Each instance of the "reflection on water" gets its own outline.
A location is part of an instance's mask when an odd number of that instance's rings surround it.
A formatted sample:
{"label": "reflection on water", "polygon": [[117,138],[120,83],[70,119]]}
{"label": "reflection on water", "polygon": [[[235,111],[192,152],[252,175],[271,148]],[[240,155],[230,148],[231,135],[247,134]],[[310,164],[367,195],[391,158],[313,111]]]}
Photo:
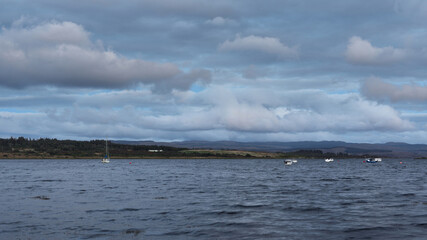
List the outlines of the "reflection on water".
{"label": "reflection on water", "polygon": [[427,230],[427,200],[425,160],[410,160],[402,159],[388,160],[375,164],[370,164],[354,159],[326,163],[322,160],[301,160],[290,166],[285,166],[282,160],[133,160],[131,165],[128,160],[113,160],[108,164],[101,164],[99,160],[0,160],[0,239],[189,239],[378,239],[425,239]]}

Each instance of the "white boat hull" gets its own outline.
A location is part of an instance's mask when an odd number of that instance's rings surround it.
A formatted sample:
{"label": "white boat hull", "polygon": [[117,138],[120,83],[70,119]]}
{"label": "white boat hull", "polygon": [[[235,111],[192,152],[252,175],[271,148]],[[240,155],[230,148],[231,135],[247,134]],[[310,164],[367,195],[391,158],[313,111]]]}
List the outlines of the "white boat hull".
{"label": "white boat hull", "polygon": [[293,161],[291,160],[285,160],[284,163],[286,165],[292,165]]}
{"label": "white boat hull", "polygon": [[369,163],[376,163],[382,161],[377,159],[378,158],[373,159],[371,158],[367,158],[367,160],[366,158],[364,162]]}
{"label": "white boat hull", "polygon": [[292,165],[293,163],[297,163],[297,160],[293,159],[286,159],[288,160],[284,160],[284,164],[287,165]]}

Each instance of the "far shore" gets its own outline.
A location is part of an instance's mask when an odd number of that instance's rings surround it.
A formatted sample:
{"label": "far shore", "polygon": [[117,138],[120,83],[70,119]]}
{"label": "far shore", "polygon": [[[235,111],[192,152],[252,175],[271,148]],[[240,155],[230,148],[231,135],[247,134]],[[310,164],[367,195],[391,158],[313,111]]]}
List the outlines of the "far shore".
{"label": "far shore", "polygon": [[[131,156],[129,157],[111,157],[110,160],[127,160],[125,159],[134,160],[156,159],[160,160],[165,159],[202,159],[200,160],[207,159],[205,160],[212,159],[249,159],[247,160],[254,159],[288,159],[307,160],[324,159],[326,158],[312,157],[284,157],[286,156],[280,157],[247,157],[243,156],[227,157],[216,156],[196,157],[169,156],[168,157],[162,156],[155,157],[151,156]],[[2,160],[101,160],[102,157],[68,157],[70,156],[65,157],[61,156],[47,157],[33,156],[35,157],[28,156],[23,157],[0,158],[0,162]],[[353,157],[339,158],[335,158],[335,160],[354,159],[358,159],[363,160],[367,158],[359,156],[351,156]],[[383,160],[386,159],[390,160],[391,159],[403,159],[401,158],[382,158]],[[427,158],[408,158],[411,159],[427,159]]]}
{"label": "far shore", "polygon": [[341,159],[359,159],[379,157],[386,158],[386,154],[369,154],[365,152],[359,152],[355,155],[345,152],[331,152],[319,149],[304,149],[289,151],[283,151],[275,152],[267,151],[228,149],[208,149],[175,147],[158,145],[133,145],[117,143],[109,143],[102,140],[83,141],[50,139],[46,138],[34,139],[29,139],[22,137],[17,138],[0,139],[0,159],[101,159],[107,154],[113,159],[324,159],[328,158]]}

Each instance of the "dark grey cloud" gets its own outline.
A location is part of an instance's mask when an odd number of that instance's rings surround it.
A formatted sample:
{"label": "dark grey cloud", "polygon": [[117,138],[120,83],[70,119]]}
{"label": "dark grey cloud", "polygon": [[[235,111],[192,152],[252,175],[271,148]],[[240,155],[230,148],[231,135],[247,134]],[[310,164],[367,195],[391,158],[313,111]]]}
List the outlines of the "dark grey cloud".
{"label": "dark grey cloud", "polygon": [[268,69],[258,68],[254,65],[251,65],[242,70],[242,75],[243,77],[249,79],[256,79],[267,75],[268,73]]}

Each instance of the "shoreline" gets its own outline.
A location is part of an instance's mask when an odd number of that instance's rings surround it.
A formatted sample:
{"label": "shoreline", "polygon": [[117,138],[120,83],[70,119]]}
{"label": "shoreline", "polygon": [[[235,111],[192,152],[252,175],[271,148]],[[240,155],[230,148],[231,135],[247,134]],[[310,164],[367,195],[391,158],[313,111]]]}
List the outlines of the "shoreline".
{"label": "shoreline", "polygon": [[[258,157],[116,157],[114,158],[110,158],[110,160],[114,160],[133,159],[290,159],[288,158],[280,158]],[[36,157],[32,158],[30,157],[26,157],[24,158],[0,158],[0,162],[2,160],[81,160],[79,159],[95,160],[97,159],[102,160],[102,158],[85,157],[67,158],[54,157],[44,158]],[[321,159],[319,158],[291,158],[294,159]],[[352,159],[354,158],[350,158],[348,159]]]}

